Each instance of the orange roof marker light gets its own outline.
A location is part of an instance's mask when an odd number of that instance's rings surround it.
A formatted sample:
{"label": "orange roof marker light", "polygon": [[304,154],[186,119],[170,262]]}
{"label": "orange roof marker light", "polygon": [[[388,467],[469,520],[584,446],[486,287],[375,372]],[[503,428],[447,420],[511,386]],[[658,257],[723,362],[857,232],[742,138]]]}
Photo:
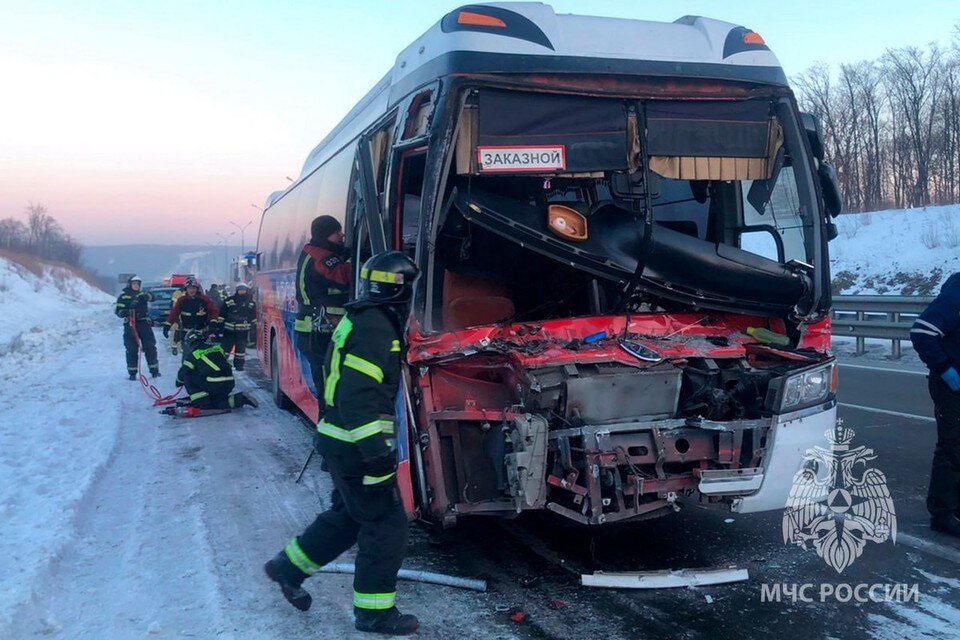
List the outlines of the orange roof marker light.
{"label": "orange roof marker light", "polygon": [[506,28],[505,22],[497,18],[482,14],[466,11],[461,11],[458,16],[457,21],[459,25],[480,26],[499,28]]}
{"label": "orange roof marker light", "polygon": [[765,45],[765,41],[761,35],[755,32],[749,32],[743,35],[743,40],[744,44],[759,45]]}

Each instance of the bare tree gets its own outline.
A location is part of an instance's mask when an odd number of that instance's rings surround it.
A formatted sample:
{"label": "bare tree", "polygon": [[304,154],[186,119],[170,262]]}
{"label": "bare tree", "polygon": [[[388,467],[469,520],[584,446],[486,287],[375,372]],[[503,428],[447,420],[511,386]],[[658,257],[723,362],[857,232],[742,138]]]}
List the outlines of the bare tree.
{"label": "bare tree", "polygon": [[930,175],[932,160],[933,135],[937,112],[936,107],[943,89],[939,81],[942,74],[943,52],[936,43],[931,43],[926,54],[918,47],[906,47],[898,49],[889,49],[882,58],[887,87],[894,110],[899,116],[911,155],[913,171],[913,182],[909,205],[918,206],[930,205]]}

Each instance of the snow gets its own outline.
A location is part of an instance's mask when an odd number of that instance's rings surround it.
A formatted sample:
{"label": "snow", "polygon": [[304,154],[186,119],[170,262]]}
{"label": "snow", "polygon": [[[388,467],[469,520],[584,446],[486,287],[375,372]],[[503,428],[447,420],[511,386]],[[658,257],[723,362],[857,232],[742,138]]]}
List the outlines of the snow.
{"label": "snow", "polygon": [[[295,612],[263,574],[261,565],[305,527],[328,502],[330,479],[312,464],[300,485],[292,481],[310,448],[310,435],[295,416],[275,408],[266,394],[241,372],[237,385],[257,397],[260,408],[192,420],[161,416],[139,384],[126,380],[121,323],[112,313],[112,299],[67,281],[62,288],[3,263],[4,337],[21,336],[16,348],[0,352],[0,397],[16,401],[0,403],[0,638],[222,638],[366,637],[353,630],[352,576],[322,575],[307,582],[315,603],[308,613]],[[422,638],[446,638],[452,625],[463,638],[514,638],[513,631],[494,619],[492,595],[406,582],[399,584],[399,605],[423,620]],[[171,393],[177,360],[165,348],[160,355],[162,393]]]}
{"label": "snow", "polygon": [[904,210],[888,210],[869,213],[842,215],[836,220],[840,234],[830,244],[831,271],[835,285],[839,285],[845,294],[936,295],[943,281],[952,273],[960,270],[960,205],[947,205]]}
{"label": "snow", "polygon": [[[102,291],[91,286],[64,268],[43,265],[43,277],[38,277],[16,262],[0,257],[0,309],[17,311],[0,313],[0,357],[18,354],[22,355],[30,353],[34,358],[38,348],[46,352],[41,345],[51,334],[50,329],[69,334],[80,328],[92,311],[100,311],[99,305],[113,302],[113,298]],[[6,357],[0,365],[0,377],[14,369],[14,359]],[[15,358],[17,363],[23,364],[24,357]]]}

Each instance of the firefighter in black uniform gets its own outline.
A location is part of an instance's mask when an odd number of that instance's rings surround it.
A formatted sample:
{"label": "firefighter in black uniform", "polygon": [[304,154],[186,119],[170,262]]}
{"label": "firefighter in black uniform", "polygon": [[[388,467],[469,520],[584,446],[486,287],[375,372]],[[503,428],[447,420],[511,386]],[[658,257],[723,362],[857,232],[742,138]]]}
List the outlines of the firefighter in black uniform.
{"label": "firefighter in black uniform", "polygon": [[308,609],[313,599],[301,586],[304,579],[358,543],[353,603],[356,629],[394,635],[412,634],[418,627],[417,617],[401,614],[395,606],[396,582],[407,544],[407,520],[398,490],[395,442],[395,406],[401,374],[401,341],[413,283],[419,271],[412,261],[400,252],[392,251],[371,257],[361,270],[361,296],[347,306],[347,314],[335,330],[325,364],[328,371],[324,389],[327,411],[318,425],[318,447],[328,465],[334,485],[330,510],[319,515],[313,523],[264,567],[268,577],[279,584],[286,599],[299,610]]}
{"label": "firefighter in black uniform", "polygon": [[311,226],[311,240],[303,248],[298,260],[296,275],[296,296],[299,307],[295,325],[298,349],[308,359],[315,391],[320,406],[318,420],[323,414],[324,406],[322,386],[325,378],[323,365],[333,331],[344,314],[351,277],[351,266],[346,257],[341,224],[332,216],[324,215],[313,219]]}
{"label": "firefighter in black uniform", "polygon": [[931,529],[960,538],[960,272],[949,277],[942,287],[941,292],[916,320],[911,330],[911,339],[917,353],[929,369],[928,388],[933,401],[937,430],[937,441],[934,452],[927,498],[927,507],[931,517]]}
{"label": "firefighter in black uniform", "polygon": [[149,370],[153,378],[160,377],[155,337],[152,328],[148,313],[148,304],[152,297],[149,293],[141,291],[142,281],[140,277],[134,275],[129,278],[128,283],[116,301],[115,312],[117,316],[125,320],[123,337],[126,353],[126,361],[129,380],[137,380],[139,353],[137,340],[138,335],[147,361]]}
{"label": "firefighter in black uniform", "polygon": [[187,406],[203,409],[229,410],[246,406],[258,407],[256,400],[244,393],[232,393],[235,383],[233,373],[225,352],[218,343],[215,333],[198,340],[193,336],[200,335],[195,331],[188,331],[184,338],[184,358],[177,376],[176,385],[185,387],[189,399]]}
{"label": "firefighter in black uniform", "polygon": [[256,305],[251,296],[247,284],[241,283],[236,286],[236,292],[225,300],[221,306],[219,312],[222,321],[223,335],[221,342],[224,352],[229,354],[232,348],[234,351],[234,370],[243,372],[245,364],[245,355],[250,327],[256,316]]}
{"label": "firefighter in black uniform", "polygon": [[180,327],[179,332],[181,336],[188,330],[193,330],[204,336],[210,323],[218,319],[219,313],[216,304],[200,290],[196,279],[189,277],[184,284],[185,293],[177,299],[164,323],[163,336],[168,339],[171,325],[178,322]]}

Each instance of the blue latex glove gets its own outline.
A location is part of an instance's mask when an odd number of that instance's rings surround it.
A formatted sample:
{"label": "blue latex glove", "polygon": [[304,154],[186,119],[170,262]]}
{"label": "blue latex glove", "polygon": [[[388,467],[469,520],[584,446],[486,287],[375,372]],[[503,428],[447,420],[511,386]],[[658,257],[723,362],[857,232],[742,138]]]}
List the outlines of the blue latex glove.
{"label": "blue latex glove", "polygon": [[953,392],[960,392],[960,374],[955,368],[951,367],[941,374],[941,378]]}

